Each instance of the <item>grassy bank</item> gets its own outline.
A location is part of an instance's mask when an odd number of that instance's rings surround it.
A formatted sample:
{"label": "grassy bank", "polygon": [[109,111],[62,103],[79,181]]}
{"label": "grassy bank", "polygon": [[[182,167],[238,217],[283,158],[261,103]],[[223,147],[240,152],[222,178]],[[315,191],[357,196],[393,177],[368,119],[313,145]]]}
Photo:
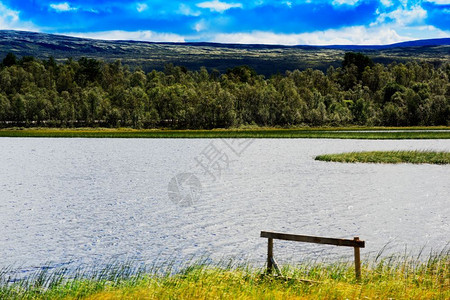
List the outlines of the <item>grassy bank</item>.
{"label": "grassy bank", "polygon": [[420,127],[398,128],[377,128],[351,127],[349,128],[308,128],[286,129],[265,128],[235,129],[195,130],[138,130],[125,128],[117,129],[99,129],[92,128],[70,129],[49,129],[45,128],[29,129],[0,129],[0,137],[23,137],[84,138],[322,138],[345,139],[450,139],[450,127]]}
{"label": "grassy bank", "polygon": [[363,163],[387,163],[391,164],[402,163],[425,164],[450,164],[450,152],[419,151],[369,151],[367,152],[355,152],[336,154],[319,155],[314,159],[321,161],[335,162],[356,163],[358,162]]}
{"label": "grassy bank", "polygon": [[[79,276],[69,280],[64,278],[64,274],[38,274],[30,280],[9,284],[5,284],[5,275],[1,275],[0,299],[174,299],[319,299],[445,299],[450,299],[450,257],[448,251],[435,255],[431,255],[425,260],[409,257],[394,256],[365,263],[362,270],[362,282],[355,282],[353,262],[342,262],[330,264],[307,263],[294,267],[284,267],[282,271],[291,279],[285,280],[268,276],[261,276],[262,269],[243,267],[212,266],[197,264],[187,268],[175,274],[129,272],[127,268],[112,268],[89,277]],[[306,284],[302,279],[314,281]]]}

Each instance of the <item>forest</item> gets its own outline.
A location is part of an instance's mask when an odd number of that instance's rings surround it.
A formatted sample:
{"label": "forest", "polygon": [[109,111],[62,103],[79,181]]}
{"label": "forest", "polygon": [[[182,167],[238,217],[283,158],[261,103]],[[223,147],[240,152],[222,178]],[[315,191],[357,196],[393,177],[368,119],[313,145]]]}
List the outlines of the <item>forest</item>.
{"label": "forest", "polygon": [[17,57],[11,52],[3,58],[0,68],[0,127],[119,127],[193,129],[232,128],[249,125],[273,127],[312,126],[421,126],[450,125],[450,63],[432,64],[422,61],[404,63],[376,64],[367,56],[360,53],[348,52],[343,58],[341,67],[330,66],[326,72],[312,69],[287,71],[283,74],[275,74],[267,78],[247,66],[233,67],[222,73],[204,68],[197,70],[189,70],[182,66],[166,65],[163,71],[153,71],[146,73],[139,69],[132,69],[118,61],[109,63],[90,58],[70,59],[60,63],[54,59],[40,60],[31,56]]}

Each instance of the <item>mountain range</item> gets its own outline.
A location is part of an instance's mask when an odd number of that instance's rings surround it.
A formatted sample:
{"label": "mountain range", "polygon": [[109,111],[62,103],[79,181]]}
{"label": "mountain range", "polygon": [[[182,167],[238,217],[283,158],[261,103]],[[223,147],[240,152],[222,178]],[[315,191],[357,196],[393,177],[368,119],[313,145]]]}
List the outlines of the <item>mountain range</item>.
{"label": "mountain range", "polygon": [[247,65],[253,68],[259,73],[266,75],[282,73],[288,70],[312,68],[325,70],[330,66],[339,67],[346,51],[358,51],[370,56],[374,61],[379,63],[404,62],[415,60],[427,61],[436,64],[450,61],[450,38],[419,40],[386,45],[361,46],[357,45],[312,46],[304,45],[292,46],[274,45],[198,43],[164,43],[133,41],[114,41],[90,39],[51,34],[8,30],[0,30],[0,58],[11,52],[19,56],[33,56],[44,60],[51,56],[61,62],[69,58],[78,59],[82,57],[94,58],[109,62],[120,59],[122,63],[134,68],[138,67],[146,71],[163,69],[166,64],[182,65],[190,69],[198,69],[203,66],[210,70],[215,69],[221,72],[238,65]]}

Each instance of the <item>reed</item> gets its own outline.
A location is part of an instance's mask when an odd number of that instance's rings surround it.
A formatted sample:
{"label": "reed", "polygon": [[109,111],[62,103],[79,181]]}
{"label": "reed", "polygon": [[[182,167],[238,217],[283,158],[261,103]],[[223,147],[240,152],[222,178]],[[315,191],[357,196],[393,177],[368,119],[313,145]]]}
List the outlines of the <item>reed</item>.
{"label": "reed", "polygon": [[194,130],[177,130],[145,129],[139,130],[127,128],[112,129],[100,128],[57,129],[47,128],[31,128],[33,129],[22,128],[0,129],[0,137],[39,137],[62,138],[320,138],[343,139],[450,139],[450,132],[449,127],[433,127],[381,128],[373,127],[369,128],[363,127],[335,128],[331,127],[315,128],[265,128],[255,127],[234,129]]}
{"label": "reed", "polygon": [[441,165],[446,164],[450,164],[450,152],[420,151],[370,151],[366,152],[355,152],[336,154],[328,154],[316,156],[315,160],[333,162],[356,163],[383,163],[394,164],[401,163],[424,164],[437,164]]}
{"label": "reed", "polygon": [[[163,267],[154,266],[150,268],[134,267],[130,264],[112,264],[97,272],[84,272],[80,270],[74,274],[63,269],[56,271],[43,270],[24,280],[13,280],[8,274],[8,270],[0,270],[0,299],[7,299],[223,299],[346,299],[364,298],[375,299],[448,299],[450,295],[450,254],[447,249],[437,253],[430,253],[428,257],[397,255],[384,257],[378,256],[364,262],[362,268],[362,279],[358,283],[355,279],[352,261],[340,261],[331,263],[307,262],[292,266],[288,265],[283,267],[281,272],[289,278],[282,278],[270,276],[263,276],[264,269],[233,262],[211,264],[208,260],[191,262],[175,272],[170,262]],[[304,279],[311,281],[305,283]]]}

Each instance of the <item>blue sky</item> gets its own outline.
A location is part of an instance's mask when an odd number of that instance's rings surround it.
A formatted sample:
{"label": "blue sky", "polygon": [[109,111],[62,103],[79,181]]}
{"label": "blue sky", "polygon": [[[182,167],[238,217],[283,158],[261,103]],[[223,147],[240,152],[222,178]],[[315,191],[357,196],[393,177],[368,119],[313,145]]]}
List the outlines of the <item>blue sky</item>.
{"label": "blue sky", "polygon": [[450,0],[418,0],[414,1],[394,0],[278,0],[253,0],[249,1],[233,0],[190,0],[186,1],[154,0],[119,1],[89,0],[0,0],[0,29],[11,29],[63,34],[84,37],[107,39],[122,39],[181,42],[202,41],[233,43],[257,43],[293,45],[297,44],[318,45],[341,44],[387,44],[409,40],[428,38],[450,37]]}

